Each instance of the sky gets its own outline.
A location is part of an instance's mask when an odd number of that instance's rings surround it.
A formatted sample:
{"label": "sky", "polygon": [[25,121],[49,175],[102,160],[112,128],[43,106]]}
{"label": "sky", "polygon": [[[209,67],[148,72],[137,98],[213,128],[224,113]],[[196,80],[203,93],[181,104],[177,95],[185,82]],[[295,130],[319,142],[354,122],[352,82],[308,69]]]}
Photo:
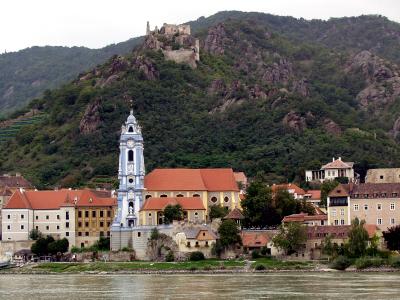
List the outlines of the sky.
{"label": "sky", "polygon": [[332,17],[355,16],[366,14],[378,14],[383,15],[396,22],[400,22],[400,0],[233,0],[210,0],[188,1],[166,0],[162,1],[154,0],[55,0],[0,0],[0,53],[15,51],[32,46],[83,46],[93,48],[100,48],[112,43],[116,43],[145,34],[146,22],[150,21],[151,29],[156,25],[160,26],[164,23],[183,23],[203,16],[207,17],[219,11],[228,10],[254,11],[286,16],[309,19],[328,19]]}

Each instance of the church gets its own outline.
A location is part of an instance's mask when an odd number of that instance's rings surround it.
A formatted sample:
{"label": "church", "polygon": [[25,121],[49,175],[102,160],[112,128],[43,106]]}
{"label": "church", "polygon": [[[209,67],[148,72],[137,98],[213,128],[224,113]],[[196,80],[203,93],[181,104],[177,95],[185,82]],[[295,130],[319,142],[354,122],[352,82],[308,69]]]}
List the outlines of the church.
{"label": "church", "polygon": [[208,220],[209,207],[213,205],[220,205],[232,210],[240,207],[240,189],[233,170],[229,168],[211,169],[187,169],[183,168],[169,169],[155,169],[146,176],[145,171],[143,148],[144,150],[141,128],[131,110],[130,114],[121,129],[118,177],[119,181],[118,196],[118,207],[114,221],[111,228],[111,250],[118,250],[125,247],[134,248],[136,252],[141,251],[137,248],[144,248],[151,230],[155,227],[167,234],[172,234],[173,226],[164,224],[163,212],[166,206],[179,204],[182,208],[184,213],[184,222],[188,224],[205,224]]}

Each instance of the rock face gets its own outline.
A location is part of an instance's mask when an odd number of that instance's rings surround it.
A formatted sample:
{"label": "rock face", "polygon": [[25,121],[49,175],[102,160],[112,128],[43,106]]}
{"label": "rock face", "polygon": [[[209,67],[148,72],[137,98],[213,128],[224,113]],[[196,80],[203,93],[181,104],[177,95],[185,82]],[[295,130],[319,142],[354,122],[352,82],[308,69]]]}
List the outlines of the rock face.
{"label": "rock face", "polygon": [[215,55],[220,55],[224,54],[224,50],[225,44],[227,40],[227,37],[224,25],[221,23],[215,26],[214,26],[209,29],[208,34],[204,42],[204,49],[205,51]]}
{"label": "rock face", "polygon": [[99,109],[100,105],[99,101],[94,102],[88,105],[82,118],[80,122],[80,124],[79,128],[81,133],[84,134],[88,134],[92,133],[97,129],[99,124],[100,124],[100,116]]}
{"label": "rock face", "polygon": [[147,80],[155,80],[159,78],[159,73],[155,66],[152,62],[151,60],[144,56],[138,56],[134,59],[133,63],[133,67],[142,72],[144,76]]}
{"label": "rock face", "polygon": [[352,72],[360,70],[365,78],[366,86],[362,91],[360,91],[356,98],[362,108],[372,107],[377,111],[381,110],[388,104],[393,103],[400,94],[400,83],[399,70],[397,65],[391,64],[368,51],[361,51],[352,58],[347,69],[348,72]]}
{"label": "rock face", "polygon": [[342,131],[339,125],[332,120],[328,118],[325,118],[323,121],[323,126],[326,131],[327,132],[334,135],[339,135],[343,132]]}
{"label": "rock face", "polygon": [[281,58],[278,63],[274,63],[270,66],[266,67],[265,73],[262,75],[262,79],[269,84],[275,85],[276,84],[280,84],[287,85],[289,80],[292,76],[293,74],[292,65],[287,59],[283,58]]}
{"label": "rock face", "polygon": [[400,138],[400,117],[398,117],[394,123],[391,133],[394,138],[396,139]]}
{"label": "rock face", "polygon": [[282,121],[283,125],[291,130],[295,131],[296,132],[300,132],[307,128],[306,120],[305,118],[301,116],[297,113],[293,111],[290,111],[283,119]]}

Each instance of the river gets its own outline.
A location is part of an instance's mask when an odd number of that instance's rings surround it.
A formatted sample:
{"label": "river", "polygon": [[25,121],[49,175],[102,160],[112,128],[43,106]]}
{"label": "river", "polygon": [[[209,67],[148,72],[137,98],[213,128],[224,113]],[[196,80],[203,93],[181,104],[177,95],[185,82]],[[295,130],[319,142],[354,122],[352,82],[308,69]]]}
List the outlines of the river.
{"label": "river", "polygon": [[73,300],[96,299],[205,299],[331,299],[400,299],[400,273],[373,273],[329,272],[325,273],[295,272],[285,273],[247,274],[230,274],[208,275],[198,274],[162,275],[69,275],[65,274],[55,275],[0,275],[0,299],[24,300],[33,299],[69,299]]}

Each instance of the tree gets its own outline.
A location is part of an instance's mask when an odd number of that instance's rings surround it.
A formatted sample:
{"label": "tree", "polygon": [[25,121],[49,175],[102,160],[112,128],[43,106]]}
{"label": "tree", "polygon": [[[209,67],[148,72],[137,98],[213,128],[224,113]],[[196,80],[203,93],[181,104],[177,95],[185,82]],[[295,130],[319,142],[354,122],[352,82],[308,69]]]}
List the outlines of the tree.
{"label": "tree", "polygon": [[286,216],[292,214],[296,212],[300,212],[301,204],[301,203],[295,200],[293,196],[289,193],[287,189],[278,189],[275,194],[274,197],[274,201],[277,213],[279,214],[281,220],[284,216]]}
{"label": "tree", "polygon": [[211,205],[210,208],[209,216],[211,220],[215,219],[216,218],[221,218],[221,219],[226,216],[228,212],[227,208],[220,205]]}
{"label": "tree", "polygon": [[221,224],[218,230],[219,235],[220,237],[219,241],[220,241],[222,247],[227,248],[237,244],[241,244],[241,240],[240,233],[238,226],[235,221],[231,220],[224,220]]}
{"label": "tree", "polygon": [[367,247],[369,238],[368,233],[364,227],[365,221],[366,220],[361,220],[361,222],[358,218],[354,218],[356,219],[352,220],[351,228],[348,235],[349,236],[349,240],[347,246],[348,251],[351,256],[354,257],[358,257],[363,256],[366,252]]}
{"label": "tree", "polygon": [[164,210],[164,219],[166,224],[172,223],[174,219],[175,220],[182,220],[183,218],[183,212],[182,207],[178,204],[174,205],[167,205]]}
{"label": "tree", "polygon": [[65,238],[62,239],[53,241],[49,243],[47,247],[49,253],[54,255],[58,253],[64,253],[68,251],[69,243],[69,241]]}
{"label": "tree", "polygon": [[264,184],[263,182],[259,181],[254,181],[248,186],[246,193],[246,198],[242,202],[243,213],[245,217],[244,224],[247,226],[260,227],[264,227],[267,225],[275,225],[280,223],[281,219],[278,213],[277,213],[273,204],[271,189]]}
{"label": "tree", "polygon": [[[50,253],[54,253],[55,249],[58,249],[58,245],[52,243],[55,241],[53,237],[49,235],[45,238],[41,237],[42,238],[37,239],[35,243],[33,243],[31,247],[31,251],[39,256],[46,255]],[[49,250],[49,247],[50,243],[51,244],[50,248]],[[68,251],[68,247],[67,245],[67,249]]]}
{"label": "tree", "polygon": [[300,250],[304,248],[307,237],[306,228],[305,226],[296,222],[291,222],[286,224],[279,227],[279,233],[272,238],[273,245],[279,249],[284,251],[286,255],[290,255],[296,253]]}
{"label": "tree", "polygon": [[110,250],[110,238],[102,237],[101,236],[97,242],[97,246],[99,250]]}
{"label": "tree", "polygon": [[336,187],[339,185],[339,182],[338,182],[334,180],[325,180],[321,185],[321,201],[320,205],[324,207],[326,207],[327,203],[327,197],[330,192]]}
{"label": "tree", "polygon": [[42,237],[42,233],[37,229],[32,229],[29,234],[29,238],[33,240],[37,240]]}
{"label": "tree", "polygon": [[395,251],[399,251],[400,249],[400,225],[399,225],[389,228],[387,231],[383,232],[383,236],[386,243],[387,248],[390,250]]}

